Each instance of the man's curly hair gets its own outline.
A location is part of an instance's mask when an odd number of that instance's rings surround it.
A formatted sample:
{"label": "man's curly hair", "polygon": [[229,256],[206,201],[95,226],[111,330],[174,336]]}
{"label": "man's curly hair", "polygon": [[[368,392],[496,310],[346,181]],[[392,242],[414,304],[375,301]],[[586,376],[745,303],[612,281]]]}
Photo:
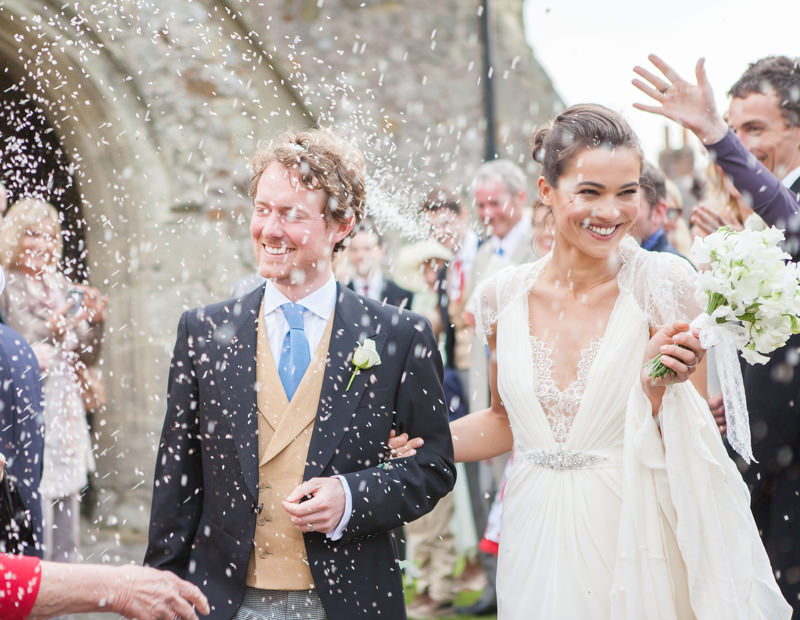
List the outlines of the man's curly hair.
{"label": "man's curly hair", "polygon": [[744,98],[753,93],[768,94],[771,90],[775,92],[783,116],[790,126],[800,126],[800,58],[792,58],[785,56],[769,56],[750,64],[748,68],[729,90],[728,95],[733,98]]}
{"label": "man's curly hair", "polygon": [[[251,160],[250,198],[255,199],[258,183],[265,169],[273,163],[277,163],[292,171],[296,172],[303,186],[311,190],[323,190],[329,199],[323,214],[329,226],[334,222],[347,222],[354,218],[354,228],[364,218],[366,203],[365,160],[362,152],[355,146],[328,129],[317,128],[304,130],[288,130],[257,150]],[[344,248],[343,240],[334,246],[334,252]]]}

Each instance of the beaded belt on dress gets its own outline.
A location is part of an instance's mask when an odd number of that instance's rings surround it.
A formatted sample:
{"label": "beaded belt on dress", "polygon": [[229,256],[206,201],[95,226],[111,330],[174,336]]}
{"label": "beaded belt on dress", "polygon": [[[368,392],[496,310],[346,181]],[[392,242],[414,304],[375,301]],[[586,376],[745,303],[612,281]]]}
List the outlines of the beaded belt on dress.
{"label": "beaded belt on dress", "polygon": [[531,463],[543,467],[556,470],[575,469],[587,467],[606,459],[607,457],[596,454],[571,450],[565,450],[561,445],[555,450],[518,450],[517,453]]}

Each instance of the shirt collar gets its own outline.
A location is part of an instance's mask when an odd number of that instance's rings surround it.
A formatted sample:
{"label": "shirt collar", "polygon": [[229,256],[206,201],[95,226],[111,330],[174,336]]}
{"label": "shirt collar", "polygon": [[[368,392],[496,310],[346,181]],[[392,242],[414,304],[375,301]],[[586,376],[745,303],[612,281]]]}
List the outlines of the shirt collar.
{"label": "shirt collar", "polygon": [[496,251],[501,248],[504,256],[510,257],[516,249],[524,235],[527,233],[531,226],[529,219],[523,215],[522,219],[502,238],[493,235],[491,238],[493,246]]}
{"label": "shirt collar", "polygon": [[785,176],[782,182],[785,187],[790,188],[793,184],[800,176],[800,166],[796,167],[796,168],[789,172],[787,176]]}
{"label": "shirt collar", "polygon": [[384,282],[383,274],[379,271],[375,271],[366,279],[356,275],[353,279],[354,286],[357,291],[363,290],[365,283],[369,288],[369,292],[376,296],[382,291]]}
{"label": "shirt collar", "polygon": [[641,247],[646,250],[650,250],[656,246],[661,239],[661,238],[665,236],[665,231],[660,227],[655,233],[641,243]]}
{"label": "shirt collar", "polygon": [[[337,293],[336,282],[332,272],[325,284],[308,295],[296,302],[326,321],[330,318],[335,306]],[[275,287],[271,280],[267,280],[265,284],[264,304],[264,317],[279,309],[281,305],[291,301]]]}

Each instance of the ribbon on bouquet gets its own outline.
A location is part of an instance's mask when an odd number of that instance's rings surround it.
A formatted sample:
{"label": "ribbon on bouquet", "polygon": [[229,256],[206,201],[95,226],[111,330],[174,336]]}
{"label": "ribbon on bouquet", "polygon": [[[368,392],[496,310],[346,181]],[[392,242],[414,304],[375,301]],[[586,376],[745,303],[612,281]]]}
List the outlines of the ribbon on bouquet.
{"label": "ribbon on bouquet", "polygon": [[715,318],[706,313],[702,313],[691,322],[691,329],[699,329],[699,340],[704,349],[715,349],[716,370],[719,380],[724,403],[728,443],[748,464],[754,460],[752,451],[749,418],[740,364],[737,350],[747,342],[746,330],[742,325],[728,322],[718,324]]}

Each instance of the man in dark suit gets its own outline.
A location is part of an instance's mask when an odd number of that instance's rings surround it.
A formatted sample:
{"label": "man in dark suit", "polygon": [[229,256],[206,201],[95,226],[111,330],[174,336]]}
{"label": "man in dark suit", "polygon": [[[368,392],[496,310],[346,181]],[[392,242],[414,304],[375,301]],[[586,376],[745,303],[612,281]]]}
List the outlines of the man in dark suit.
{"label": "man in dark suit", "polygon": [[[689,83],[659,59],[650,57],[664,77],[659,77],[640,67],[634,71],[651,84],[634,80],[639,88],[660,103],[661,107],[636,105],[641,109],[665,115],[694,132],[748,204],[769,224],[782,228],[786,236],[785,248],[796,262],[800,256],[800,100],[800,58],[768,57],[751,64],[729,91],[731,98],[727,124],[719,115],[702,61],[697,66],[697,85]],[[800,617],[800,430],[800,335],[795,335],[763,365],[743,364],[743,378],[751,425],[753,454],[758,461],[746,466],[742,463],[743,475],[751,490],[751,506],[778,583],[787,601],[793,606],[795,619]],[[724,410],[721,395],[708,400],[713,412],[724,431]]]}
{"label": "man in dark suit", "polygon": [[413,297],[413,293],[401,287],[384,275],[382,266],[383,256],[382,239],[376,230],[372,227],[360,225],[355,231],[351,238],[348,251],[348,258],[355,272],[353,278],[347,284],[348,288],[367,298],[376,300],[391,305],[403,308],[410,308]]}
{"label": "man in dark suit", "polygon": [[[32,349],[20,334],[5,325],[0,325],[0,453],[4,454],[7,461],[6,470],[29,512],[34,535],[33,546],[27,544],[13,550],[42,558],[42,512],[39,488],[42,471],[44,440],[44,426],[41,377],[38,362]],[[0,294],[4,287],[4,276],[0,268]],[[4,539],[6,532],[0,532],[0,539]],[[6,547],[3,551],[9,551],[11,547]]]}
{"label": "man in dark suit", "polygon": [[[362,215],[365,198],[362,153],[329,132],[312,130],[283,135],[253,158],[251,239],[265,286],[239,298],[184,313],[181,318],[170,372],[168,406],[157,461],[146,563],[169,570],[199,586],[209,599],[212,619],[353,618],[405,619],[401,572],[389,532],[429,511],[454,485],[453,455],[441,382],[442,366],[429,323],[418,315],[359,296],[334,281],[331,259]],[[389,461],[386,442],[392,430],[425,439],[413,456]]]}

